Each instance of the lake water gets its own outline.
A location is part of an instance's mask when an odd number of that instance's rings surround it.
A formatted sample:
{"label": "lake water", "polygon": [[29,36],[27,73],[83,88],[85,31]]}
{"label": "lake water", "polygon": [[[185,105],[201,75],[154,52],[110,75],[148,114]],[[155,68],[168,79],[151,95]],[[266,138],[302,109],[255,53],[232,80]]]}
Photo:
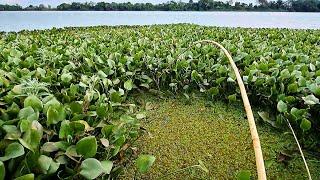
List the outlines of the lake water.
{"label": "lake water", "polygon": [[234,27],[270,28],[283,28],[306,29],[320,29],[320,13],[302,13],[280,12],[176,12],[154,11],[106,11],[108,12],[92,11],[79,12],[71,11],[61,12],[57,11],[39,12],[41,11],[23,12],[0,12],[0,31],[18,31],[26,29],[30,30],[37,29],[47,29],[55,27],[84,26],[109,25],[142,25],[161,24],[184,23],[190,23],[209,26]]}

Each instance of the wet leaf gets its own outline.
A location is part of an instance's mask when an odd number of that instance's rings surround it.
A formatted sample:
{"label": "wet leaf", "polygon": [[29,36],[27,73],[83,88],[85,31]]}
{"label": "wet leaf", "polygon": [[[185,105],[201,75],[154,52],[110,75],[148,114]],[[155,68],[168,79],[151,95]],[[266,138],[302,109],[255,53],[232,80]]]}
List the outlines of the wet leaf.
{"label": "wet leaf", "polygon": [[139,172],[144,173],[145,173],[150,169],[153,164],[155,160],[155,157],[151,155],[140,155],[136,161],[136,163],[135,163],[139,171]]}

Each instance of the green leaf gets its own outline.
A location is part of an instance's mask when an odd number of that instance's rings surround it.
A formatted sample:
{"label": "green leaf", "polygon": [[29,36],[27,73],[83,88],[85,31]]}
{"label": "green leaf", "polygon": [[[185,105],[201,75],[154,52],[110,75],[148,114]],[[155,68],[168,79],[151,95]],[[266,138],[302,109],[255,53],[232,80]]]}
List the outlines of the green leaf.
{"label": "green leaf", "polygon": [[101,164],[103,169],[103,173],[108,174],[110,174],[111,171],[113,166],[113,162],[108,160],[104,160],[106,161],[101,161]]}
{"label": "green leaf", "polygon": [[237,173],[237,179],[240,180],[250,180],[251,175],[250,171],[246,170],[243,170]]}
{"label": "green leaf", "polygon": [[77,102],[73,102],[70,104],[70,108],[72,112],[72,113],[79,114],[81,114],[83,110],[82,107],[82,105]]}
{"label": "green leaf", "polygon": [[62,82],[67,83],[69,83],[72,79],[72,74],[70,73],[65,73],[61,75],[61,78]]}
{"label": "green leaf", "polygon": [[291,84],[288,86],[288,92],[291,93],[296,93],[298,90],[298,86],[296,82]]}
{"label": "green leaf", "polygon": [[34,174],[28,174],[24,175],[14,179],[15,180],[34,180]]}
{"label": "green leaf", "polygon": [[19,119],[28,119],[28,117],[31,117],[29,116],[35,113],[34,109],[30,106],[28,106],[20,110],[18,115]]}
{"label": "green leaf", "polygon": [[102,118],[107,116],[108,114],[108,106],[106,105],[100,105],[96,110],[97,115],[100,117],[102,117]]}
{"label": "green leaf", "polygon": [[5,135],[4,139],[15,140],[19,138],[20,138],[21,134],[21,133],[16,126],[12,125],[3,125],[2,127],[6,133],[6,137]]}
{"label": "green leaf", "polygon": [[139,172],[144,173],[145,173],[150,169],[154,162],[156,158],[154,156],[150,155],[140,155],[136,161],[136,163],[135,163],[139,171]]}
{"label": "green leaf", "polygon": [[3,162],[1,160],[0,163],[0,180],[4,180],[5,178],[5,166]]}
{"label": "green leaf", "polygon": [[133,86],[133,82],[131,78],[130,80],[127,80],[124,84],[124,88],[129,91],[132,90]]}
{"label": "green leaf", "polygon": [[261,112],[258,112],[258,114],[261,118],[262,120],[270,124],[274,127],[276,127],[276,125],[275,121],[271,120],[270,114],[267,112],[263,112],[265,111]]}
{"label": "green leaf", "polygon": [[34,152],[36,150],[37,150],[43,135],[43,129],[41,124],[37,121],[33,121],[30,126],[30,127],[24,134],[22,139],[19,139],[19,142],[25,147]]}
{"label": "green leaf", "polygon": [[60,139],[64,139],[68,137],[68,135],[72,135],[72,130],[70,126],[70,122],[67,120],[63,120],[65,121],[62,121],[59,132],[59,137]]}
{"label": "green leaf", "polygon": [[319,99],[317,98],[313,95],[309,95],[305,97],[302,97],[303,101],[304,99],[305,104],[312,105],[319,104]]}
{"label": "green leaf", "polygon": [[300,124],[300,128],[304,131],[306,131],[310,130],[311,126],[311,123],[308,119],[304,118],[303,118]]}
{"label": "green leaf", "polygon": [[229,102],[235,102],[236,100],[236,94],[232,94],[234,95],[229,95],[228,98]]}
{"label": "green leaf", "polygon": [[281,79],[284,79],[282,80],[290,78],[290,73],[288,69],[285,69],[281,71],[280,74]]}
{"label": "green leaf", "polygon": [[311,84],[309,87],[310,91],[315,94],[315,95],[320,96],[320,86],[318,86],[314,83],[315,84]]}
{"label": "green leaf", "polygon": [[16,158],[17,157],[24,155],[24,149],[22,145],[16,142],[14,143],[9,144],[5,150],[5,155],[2,157],[0,157],[0,161],[5,161]]}
{"label": "green leaf", "polygon": [[76,149],[77,153],[84,156],[84,158],[88,158],[93,157],[96,155],[97,149],[97,142],[95,137],[93,136],[90,136],[83,138],[79,141],[78,141],[76,145]]}
{"label": "green leaf", "polygon": [[287,104],[281,100],[280,100],[277,105],[277,109],[278,111],[284,113],[282,112],[287,112]]}
{"label": "green leaf", "polygon": [[44,155],[41,155],[38,159],[38,163],[40,167],[40,168],[44,174],[51,174],[55,173],[58,169],[60,165],[60,163],[58,163],[54,162],[52,158]]}
{"label": "green leaf", "polygon": [[217,87],[213,87],[209,89],[208,92],[211,96],[215,96],[219,94],[219,89]]}
{"label": "green leaf", "polygon": [[30,106],[31,107],[35,110],[40,111],[42,110],[43,106],[42,102],[38,97],[34,95],[31,95],[27,97],[24,101],[24,106],[25,108]]}
{"label": "green leaf", "polygon": [[110,94],[110,99],[111,101],[116,103],[120,103],[122,100],[120,93],[116,91],[115,91]]}
{"label": "green leaf", "polygon": [[43,110],[45,114],[50,106],[51,107],[57,108],[61,106],[61,103],[54,97],[50,96],[46,97],[50,99],[50,100],[46,102],[45,99],[43,101],[45,102]]}
{"label": "green leaf", "polygon": [[81,175],[87,179],[95,179],[99,176],[105,171],[103,170],[109,170],[104,168],[100,162],[96,159],[92,158],[87,158],[89,159],[84,160],[81,165],[80,168],[81,169],[80,174]]}
{"label": "green leaf", "polygon": [[103,134],[105,138],[108,138],[112,133],[112,131],[114,127],[114,125],[108,125],[104,126],[101,130],[102,135]]}
{"label": "green leaf", "polygon": [[56,124],[59,122],[64,120],[65,118],[65,112],[63,106],[57,106],[59,107],[51,106],[47,109],[46,117],[47,115],[47,125]]}
{"label": "green leaf", "polygon": [[56,146],[55,142],[46,142],[46,143],[42,145],[41,150],[45,152],[54,152],[59,150],[60,149]]}
{"label": "green leaf", "polygon": [[298,109],[294,107],[293,107],[290,112],[294,117],[296,120],[299,119],[303,118],[307,112],[305,109]]}

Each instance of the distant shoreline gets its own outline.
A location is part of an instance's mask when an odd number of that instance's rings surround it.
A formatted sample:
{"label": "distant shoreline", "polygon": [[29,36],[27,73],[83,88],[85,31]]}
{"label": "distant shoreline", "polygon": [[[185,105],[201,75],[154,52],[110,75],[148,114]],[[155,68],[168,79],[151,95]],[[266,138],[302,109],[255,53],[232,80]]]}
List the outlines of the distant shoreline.
{"label": "distant shoreline", "polygon": [[183,2],[169,1],[165,3],[156,4],[148,3],[130,3],[132,2],[121,3],[111,2],[113,3],[103,2],[96,2],[98,3],[90,2],[81,3],[77,2],[63,3],[54,7],[50,5],[38,4],[40,5],[29,5],[23,8],[20,4],[11,5],[5,4],[0,4],[0,11],[201,11],[199,12],[206,11],[245,11],[249,12],[253,11],[262,12],[320,12],[320,0],[273,0],[269,1],[265,0],[258,0],[258,3],[248,3],[235,2],[238,0],[230,0],[226,2],[210,0],[200,0],[196,2],[189,0],[189,2]]}

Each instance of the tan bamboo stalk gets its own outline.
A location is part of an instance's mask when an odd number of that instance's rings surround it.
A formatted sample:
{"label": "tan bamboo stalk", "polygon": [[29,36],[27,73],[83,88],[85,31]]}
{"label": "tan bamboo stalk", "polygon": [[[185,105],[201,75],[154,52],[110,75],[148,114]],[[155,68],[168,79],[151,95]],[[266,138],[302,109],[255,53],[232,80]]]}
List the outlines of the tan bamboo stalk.
{"label": "tan bamboo stalk", "polygon": [[263,157],[262,151],[258,134],[255,123],[253,114],[249,100],[246,91],[245,87],[238,69],[232,58],[232,57],[228,51],[220,44],[214,41],[210,40],[199,40],[201,41],[194,42],[194,44],[203,43],[213,44],[214,45],[222,49],[222,50],[229,60],[229,62],[236,76],[237,80],[240,90],[243,102],[247,116],[251,134],[251,138],[252,138],[255,155],[256,161],[256,165],[258,177],[259,180],[266,180],[266,174]]}

